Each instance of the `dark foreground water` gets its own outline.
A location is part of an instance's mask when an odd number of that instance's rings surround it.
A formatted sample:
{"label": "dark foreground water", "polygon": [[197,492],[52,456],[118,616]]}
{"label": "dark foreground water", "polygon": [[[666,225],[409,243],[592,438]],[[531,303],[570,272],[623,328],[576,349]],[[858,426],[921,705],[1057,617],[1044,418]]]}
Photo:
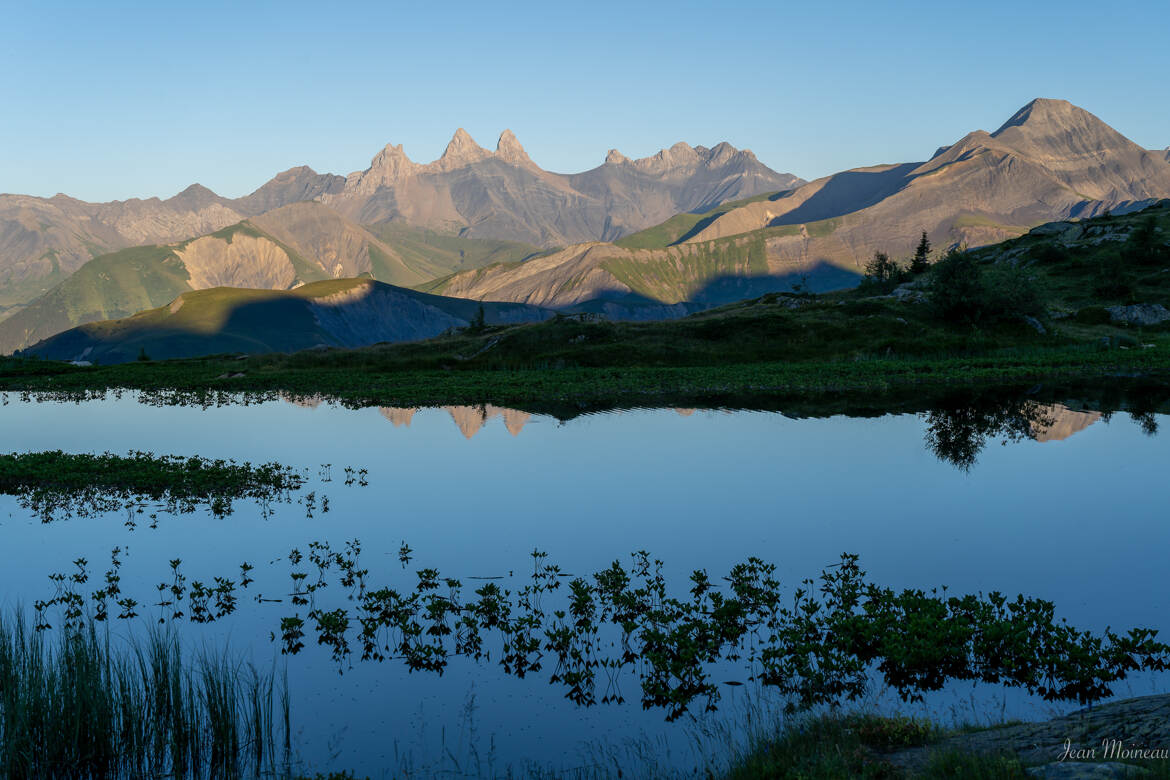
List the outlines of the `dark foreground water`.
{"label": "dark foreground water", "polygon": [[[411,587],[416,567],[433,567],[472,586],[483,576],[522,586],[536,548],[569,573],[586,575],[643,548],[665,562],[667,575],[683,590],[688,572],[702,567],[716,577],[753,554],[775,564],[787,584],[815,575],[845,552],[857,553],[871,580],[895,588],[948,586],[956,592],[999,590],[1051,599],[1072,624],[1096,630],[1142,625],[1170,632],[1170,598],[1164,574],[1170,546],[1170,439],[1155,430],[1170,423],[1156,413],[1135,417],[1045,405],[1041,422],[1011,421],[971,447],[969,419],[907,414],[862,418],[792,419],[776,412],[641,410],[592,415],[567,421],[489,407],[415,410],[359,409],[278,401],[207,408],[141,405],[132,397],[78,403],[21,401],[12,394],[0,412],[5,452],[56,449],[75,452],[138,451],[281,463],[310,470],[309,491],[329,498],[329,511],[308,517],[304,504],[276,505],[271,516],[242,501],[228,518],[197,513],[156,518],[119,512],[43,523],[9,496],[0,497],[0,590],[6,607],[31,604],[54,593],[48,577],[83,556],[98,577],[115,546],[123,548],[123,588],[148,605],[176,557],[191,580],[235,575],[244,560],[257,567],[237,613],[211,625],[182,625],[193,648],[229,645],[262,667],[287,665],[297,752],[307,767],[391,777],[404,770],[472,776],[537,765],[563,768],[604,764],[616,750],[626,768],[699,767],[720,753],[721,728],[740,738],[745,709],[773,704],[746,685],[726,685],[719,713],[667,724],[661,711],[640,709],[636,678],[624,680],[626,704],[579,708],[547,681],[547,672],[521,680],[503,675],[493,663],[455,659],[443,674],[409,673],[399,662],[336,664],[318,647],[286,659],[271,638],[287,604],[289,549],[359,539],[372,583]],[[996,689],[960,687],[908,709],[960,720],[1047,716],[1057,707]],[[159,612],[149,605],[136,620],[110,622],[115,638],[147,630]],[[1139,675],[1120,687],[1128,695],[1167,690],[1166,677]],[[343,485],[344,466],[368,469],[368,485]],[[744,683],[748,672],[729,665],[718,679]],[[870,705],[894,708],[896,697],[877,689]],[[413,550],[408,567],[398,561],[403,541]],[[256,604],[256,593],[283,601]]]}

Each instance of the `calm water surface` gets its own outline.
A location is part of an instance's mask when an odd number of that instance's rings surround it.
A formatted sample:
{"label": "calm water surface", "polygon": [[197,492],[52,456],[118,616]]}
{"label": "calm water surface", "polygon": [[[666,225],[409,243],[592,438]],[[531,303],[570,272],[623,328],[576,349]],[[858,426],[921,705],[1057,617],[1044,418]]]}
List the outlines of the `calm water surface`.
{"label": "calm water surface", "polygon": [[[490,408],[396,410],[271,402],[207,408],[142,406],[132,397],[75,403],[29,403],[12,396],[0,410],[3,450],[132,451],[283,462],[314,475],[305,490],[330,496],[330,512],[307,518],[301,505],[279,506],[271,518],[244,502],[226,519],[199,512],[127,528],[125,512],[42,524],[11,497],[0,497],[0,592],[9,607],[52,595],[47,575],[84,556],[99,575],[114,545],[124,548],[123,588],[147,603],[177,557],[190,580],[236,575],[243,560],[255,565],[257,583],[240,612],[212,626],[184,626],[193,646],[230,644],[262,667],[287,664],[300,756],[314,768],[351,768],[377,777],[403,767],[443,767],[473,774],[532,761],[565,768],[597,761],[596,744],[621,745],[631,738],[669,764],[688,765],[693,734],[711,719],[665,724],[661,712],[640,710],[636,679],[626,677],[626,704],[578,709],[542,673],[523,681],[504,676],[492,664],[455,660],[442,676],[409,672],[396,662],[337,665],[316,648],[285,660],[270,637],[283,608],[252,603],[254,592],[282,597],[288,570],[282,556],[315,540],[361,540],[372,585],[412,586],[414,568],[431,567],[458,578],[500,576],[516,588],[531,569],[530,550],[541,549],[567,572],[586,575],[643,548],[662,559],[680,591],[690,570],[705,567],[715,578],[752,554],[774,563],[787,584],[815,575],[845,552],[858,553],[872,581],[891,586],[1022,593],[1055,601],[1059,615],[1092,630],[1143,625],[1170,632],[1170,602],[1164,573],[1170,545],[1170,439],[1147,431],[1123,413],[1108,419],[1064,412],[1034,440],[988,444],[969,471],[940,460],[923,444],[927,422],[918,415],[794,420],[777,413],[639,409],[565,421]],[[928,699],[931,712],[983,717],[1047,715],[1053,706],[1018,696],[965,688]],[[1141,676],[1124,684],[1122,694],[1165,691],[1166,677]],[[369,469],[369,486],[344,487],[340,478],[344,465]],[[147,629],[151,608],[139,620],[111,625],[117,636]],[[733,713],[749,688],[728,687],[723,704]],[[414,559],[405,571],[396,556],[403,540],[413,548]],[[320,464],[333,464],[333,482],[317,477]]]}

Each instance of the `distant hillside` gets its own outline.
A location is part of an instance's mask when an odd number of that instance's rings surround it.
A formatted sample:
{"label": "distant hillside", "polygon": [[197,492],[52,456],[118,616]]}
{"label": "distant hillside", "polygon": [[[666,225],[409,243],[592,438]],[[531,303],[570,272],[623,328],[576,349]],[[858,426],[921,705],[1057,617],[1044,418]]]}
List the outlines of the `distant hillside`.
{"label": "distant hillside", "polygon": [[285,290],[312,281],[363,276],[402,286],[412,286],[444,274],[499,259],[519,259],[536,253],[536,248],[520,244],[442,236],[426,230],[401,226],[380,228],[382,238],[354,224],[319,203],[306,202],[283,207],[199,238],[170,245],[131,248],[96,258],[21,310],[0,322],[0,352],[12,352],[79,324],[123,317],[168,303],[184,292],[215,287]]}
{"label": "distant hillside", "polygon": [[369,168],[346,177],[318,173],[304,166],[284,171],[247,196],[229,200],[196,183],[172,198],[88,203],[61,195],[50,198],[0,194],[0,310],[20,305],[44,293],[92,258],[137,245],[167,245],[203,235],[294,203],[322,200],[353,223],[368,224],[390,221],[470,238],[486,238],[549,247],[590,240],[610,240],[655,224],[679,212],[708,209],[721,201],[790,188],[803,182],[796,177],[771,171],[751,154],[722,143],[711,149],[680,144],[644,160],[628,160],[613,151],[604,165],[581,174],[565,175],[543,171],[531,160],[509,130],[502,133],[495,153],[481,148],[461,129],[438,161],[420,165],[408,159],[400,146],[389,145],[374,157]]}
{"label": "distant hillside", "polygon": [[[291,352],[320,346],[353,347],[383,342],[411,341],[433,337],[451,328],[464,328],[477,316],[481,303],[435,296],[363,279],[338,279],[311,283],[290,291],[215,288],[183,293],[168,305],[140,313],[132,317],[82,325],[42,341],[25,351],[48,359],[114,363],[135,360],[143,353],[155,359],[234,353]],[[526,305],[483,303],[486,324],[504,324],[541,321],[553,313]]]}
{"label": "distant hillside", "polygon": [[42,294],[94,257],[129,247],[172,243],[213,232],[268,210],[299,201],[313,199],[344,183],[344,179],[302,167],[284,172],[247,197],[233,200],[224,198],[196,183],[170,199],[148,198],[92,204],[59,194],[49,199],[0,193],[0,307],[19,305]]}
{"label": "distant hillside", "polygon": [[[424,286],[428,291],[473,299],[520,302],[554,308],[574,308],[590,302],[603,301],[625,304],[696,304],[698,308],[732,302],[779,290],[788,291],[805,284],[813,292],[854,286],[860,275],[840,268],[794,265],[789,271],[774,269],[767,256],[765,236],[760,233],[698,244],[690,243],[655,249],[631,249],[613,244],[598,243],[577,245],[519,263],[493,265],[444,278]],[[646,319],[680,316],[657,307],[657,315]],[[644,319],[632,316],[618,316],[613,319]]]}
{"label": "distant hillside", "polygon": [[798,233],[771,241],[776,256],[818,258],[856,269],[862,267],[876,249],[901,257],[909,254],[920,231],[926,230],[936,245],[983,245],[1019,235],[1041,222],[1099,214],[1111,210],[1131,210],[1170,194],[1170,166],[1164,156],[1142,149],[1090,113],[1065,101],[1037,99],[1025,106],[993,133],[976,131],[941,149],[928,161],[845,171],[807,184],[793,191],[731,210],[687,240],[701,242],[768,227],[797,226]]}
{"label": "distant hillside", "polygon": [[1036,225],[1054,220],[1130,211],[1170,195],[1170,165],[1163,154],[1144,151],[1091,114],[1064,101],[1036,100],[1024,107],[993,134],[977,131],[940,150],[928,161],[854,169],[812,182],[793,190],[724,204],[705,213],[682,214],[611,244],[581,244],[517,265],[492,266],[434,282],[434,291],[490,300],[522,301],[558,307],[591,298],[635,295],[666,303],[688,300],[721,303],[801,285],[819,291],[855,284],[876,250],[907,258],[924,230],[938,250],[957,245],[982,246],[1021,235]]}

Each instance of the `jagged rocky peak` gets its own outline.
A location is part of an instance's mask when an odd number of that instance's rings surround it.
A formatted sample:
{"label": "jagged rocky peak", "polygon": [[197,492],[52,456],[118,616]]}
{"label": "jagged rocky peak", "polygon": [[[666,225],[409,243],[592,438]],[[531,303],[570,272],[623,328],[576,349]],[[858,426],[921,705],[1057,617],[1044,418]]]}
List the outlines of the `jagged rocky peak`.
{"label": "jagged rocky peak", "polygon": [[495,153],[498,158],[507,162],[518,165],[532,165],[533,163],[513,132],[509,129],[505,129],[499,136]]}
{"label": "jagged rocky peak", "polygon": [[666,149],[662,149],[652,156],[631,161],[613,149],[605,160],[609,163],[629,163],[648,173],[663,174],[678,169],[692,169],[698,166],[715,167],[726,165],[737,159],[755,161],[755,155],[748,150],[739,150],[729,143],[723,141],[712,148],[701,146],[693,147],[684,142],[679,142]]}
{"label": "jagged rocky peak", "polygon": [[372,160],[370,167],[366,172],[376,185],[382,186],[391,185],[414,173],[419,166],[408,158],[402,145],[387,144]]}
{"label": "jagged rocky peak", "polygon": [[403,161],[410,163],[409,157],[405,153],[402,145],[387,144],[371,161],[371,167],[382,167],[388,164],[396,163]]}
{"label": "jagged rocky peak", "polygon": [[756,160],[754,153],[747,149],[740,150],[724,140],[711,149],[698,145],[695,150],[708,166],[719,166],[724,165],[737,158],[743,158],[751,160]]}
{"label": "jagged rocky peak", "polygon": [[458,128],[437,163],[442,170],[450,170],[468,165],[491,156],[489,151],[479,146],[463,128]]}
{"label": "jagged rocky peak", "polygon": [[688,163],[696,161],[699,156],[697,150],[686,143],[680,141],[671,146],[669,149],[660,150],[656,157],[675,165]]}

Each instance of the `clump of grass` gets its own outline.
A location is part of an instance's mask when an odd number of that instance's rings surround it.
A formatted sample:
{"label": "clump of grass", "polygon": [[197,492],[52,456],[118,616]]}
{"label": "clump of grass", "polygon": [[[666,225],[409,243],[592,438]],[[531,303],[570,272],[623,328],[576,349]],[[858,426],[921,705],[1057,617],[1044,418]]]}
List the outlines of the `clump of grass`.
{"label": "clump of grass", "polygon": [[754,780],[758,778],[799,778],[803,780],[825,780],[849,777],[878,779],[911,777],[928,778],[971,778],[975,780],[1011,780],[1028,777],[1018,757],[1005,754],[978,754],[942,749],[932,754],[927,764],[917,772],[911,772],[889,760],[889,753],[931,745],[948,734],[944,729],[926,720],[905,716],[880,716],[875,714],[834,712],[787,721],[772,734],[755,739],[746,753],[737,758],[725,776],[729,780]]}
{"label": "clump of grass", "polygon": [[980,754],[951,750],[941,751],[934,755],[919,776],[926,778],[968,778],[972,780],[1020,780],[1030,777],[1018,757],[1008,754]]}
{"label": "clump of grass", "polygon": [[774,737],[759,739],[747,753],[736,761],[726,775],[729,780],[753,780],[757,778],[801,778],[805,780],[826,780],[846,777],[865,778],[895,778],[901,776],[901,771],[881,756],[879,751],[888,748],[891,742],[911,741],[913,746],[924,744],[933,732],[928,725],[909,718],[884,718],[874,715],[848,715],[831,714],[790,720]]}
{"label": "clump of grass", "polygon": [[[92,624],[49,638],[45,633],[29,630],[20,614],[0,620],[0,774],[7,778],[61,777],[73,778],[169,776],[180,777],[226,777],[283,771],[288,759],[289,727],[286,686],[273,677],[222,656],[205,655],[186,665],[176,634],[158,631],[145,640],[117,647]],[[277,750],[277,730],[284,731],[283,751]],[[277,712],[283,712],[283,726],[279,730]]]}
{"label": "clump of grass", "polygon": [[169,511],[188,512],[203,504],[217,517],[230,513],[233,500],[243,498],[269,500],[300,488],[305,478],[289,467],[274,463],[256,465],[228,460],[212,460],[199,457],[157,456],[148,452],[130,452],[126,457],[112,454],[73,454],[56,451],[0,454],[0,492],[20,496],[21,505],[32,510],[48,521],[60,514],[86,514],[112,510],[149,500],[166,504]]}

